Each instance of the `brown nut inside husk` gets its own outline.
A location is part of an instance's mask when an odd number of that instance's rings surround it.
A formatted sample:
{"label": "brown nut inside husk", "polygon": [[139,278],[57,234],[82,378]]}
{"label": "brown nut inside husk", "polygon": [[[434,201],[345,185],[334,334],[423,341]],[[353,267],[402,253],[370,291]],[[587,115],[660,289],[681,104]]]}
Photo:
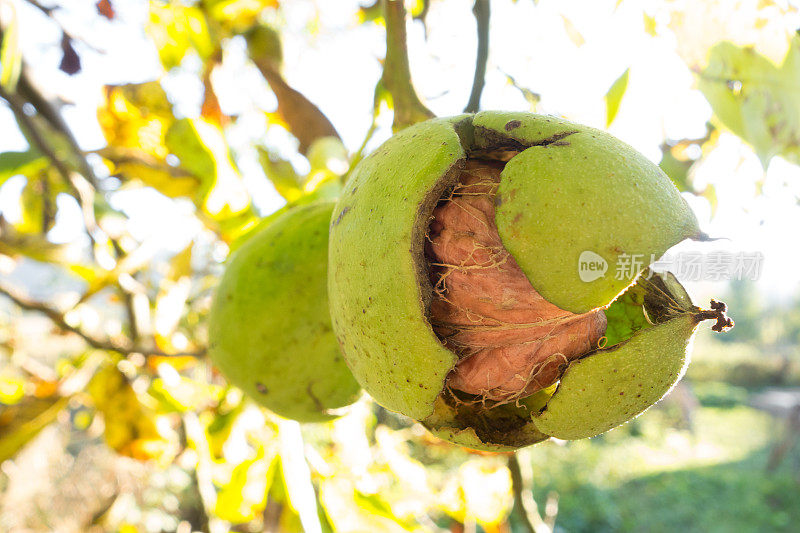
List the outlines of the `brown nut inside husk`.
{"label": "brown nut inside husk", "polygon": [[543,298],[533,287],[514,259],[502,244],[495,221],[495,198],[504,162],[470,158],[462,171],[457,183],[443,198],[435,208],[428,232],[425,252],[434,296],[430,309],[430,321],[440,341],[460,358],[447,379],[447,387],[459,401],[501,404],[517,401],[549,386],[558,380],[570,362],[597,348],[606,330],[606,318],[602,308],[578,315],[561,309]]}

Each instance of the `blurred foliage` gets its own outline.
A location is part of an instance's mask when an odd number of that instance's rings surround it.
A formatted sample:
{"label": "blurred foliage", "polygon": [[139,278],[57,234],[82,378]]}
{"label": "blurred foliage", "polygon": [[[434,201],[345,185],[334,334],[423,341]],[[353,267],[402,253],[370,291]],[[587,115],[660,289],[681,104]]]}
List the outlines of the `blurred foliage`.
{"label": "blurred foliage", "polygon": [[[797,483],[787,469],[768,476],[762,469],[775,422],[745,405],[760,387],[800,385],[800,296],[782,306],[767,306],[748,283],[732,283],[726,302],[735,312],[738,327],[720,340],[707,341],[687,374],[699,406],[689,427],[677,400],[669,400],[624,427],[591,441],[549,443],[519,453],[524,488],[515,487],[506,456],[463,450],[432,438],[421,426],[363,400],[334,422],[301,427],[257,407],[225,382],[204,356],[207,339],[203,324],[225,256],[281,212],[321,198],[336,199],[350,170],[365,154],[379,126],[401,128],[432,115],[410,79],[414,60],[406,44],[407,24],[442,24],[441,18],[427,17],[435,1],[374,1],[351,12],[353,32],[385,31],[387,41],[382,74],[374,79],[371,121],[359,148],[346,146],[332,121],[286,77],[283,38],[298,29],[280,0],[151,0],[143,25],[160,73],[155,80],[123,80],[103,87],[95,119],[106,145],[86,152],[62,117],[59,87],[38,88],[34,71],[56,66],[24,57],[22,35],[61,57],[61,75],[83,75],[96,51],[91,36],[74,35],[68,22],[72,4],[0,0],[0,100],[24,138],[27,149],[0,149],[0,194],[4,199],[0,222],[0,292],[9,300],[0,317],[0,526],[1,530],[174,531],[432,531],[504,533],[531,530],[588,531],[788,531],[800,521]],[[717,204],[713,186],[695,184],[694,172],[728,130],[751,145],[766,167],[773,156],[800,163],[800,37],[794,36],[781,63],[740,42],[707,43],[707,33],[691,29],[716,23],[719,1],[679,6],[670,2],[637,18],[649,37],[677,36],[681,53],[715,114],[701,138],[663,139],[661,167],[681,189]],[[237,61],[243,61],[270,105],[255,104],[266,131],[242,141],[243,119],[219,102]],[[188,227],[189,240],[167,250],[132,222],[131,198],[147,209],[169,211],[171,223]],[[628,67],[605,92],[605,125],[614,124],[637,73]],[[585,49],[594,35],[560,12],[554,19],[576,51]],[[99,0],[92,24],[114,27],[130,6]],[[541,107],[541,95],[519,81],[524,72],[500,73],[534,111]],[[758,2],[756,23],[767,33],[785,9],[772,2]],[[265,212],[256,191],[273,190],[286,204]],[[60,219],[80,225],[80,236],[67,242],[56,234]],[[311,1],[304,31],[325,38]],[[178,78],[199,90],[198,102],[170,88]],[[55,29],[56,40],[24,24],[27,19]],[[629,312],[621,299],[610,313]]]}
{"label": "blurred foliage", "polygon": [[766,168],[772,157],[779,155],[795,163],[800,163],[800,34],[796,34],[792,39],[789,49],[782,64],[778,66],[750,47],[739,47],[727,42],[718,43],[711,51],[708,66],[700,73],[698,86],[710,103],[718,120],[742,139],[751,144]]}

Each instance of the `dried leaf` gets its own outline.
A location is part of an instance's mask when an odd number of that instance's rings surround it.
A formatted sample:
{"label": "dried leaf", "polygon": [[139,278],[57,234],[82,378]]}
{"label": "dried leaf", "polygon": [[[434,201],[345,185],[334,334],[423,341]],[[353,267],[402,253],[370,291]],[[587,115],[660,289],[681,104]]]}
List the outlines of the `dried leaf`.
{"label": "dried leaf", "polygon": [[333,125],[320,109],[302,94],[288,85],[280,73],[270,67],[272,60],[257,60],[253,59],[269,84],[278,102],[278,113],[287,126],[289,131],[299,140],[299,151],[305,154],[313,142],[319,138],[331,136],[339,139],[339,135]]}
{"label": "dried leaf", "polygon": [[204,95],[200,113],[202,117],[219,125],[226,125],[228,117],[222,112],[211,78],[211,74],[213,70],[215,63],[211,62],[206,67],[203,77]]}
{"label": "dried leaf", "polygon": [[74,75],[81,71],[81,65],[80,58],[77,53],[73,48],[72,41],[66,34],[62,34],[61,47],[63,55],[59,67],[60,70],[70,75]]}
{"label": "dried leaf", "polygon": [[27,397],[12,406],[0,407],[0,462],[13,457],[24,445],[32,439],[43,429],[55,420],[57,415],[69,403],[69,397],[54,396],[45,398]]}
{"label": "dried leaf", "polygon": [[112,4],[110,0],[100,0],[95,4],[98,14],[112,21],[115,17],[115,11]]}

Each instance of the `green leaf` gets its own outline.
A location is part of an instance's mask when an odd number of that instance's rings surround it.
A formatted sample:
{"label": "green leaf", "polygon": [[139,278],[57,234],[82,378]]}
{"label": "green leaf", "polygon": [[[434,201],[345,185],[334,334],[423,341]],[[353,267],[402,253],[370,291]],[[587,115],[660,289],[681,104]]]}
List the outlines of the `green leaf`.
{"label": "green leaf", "polygon": [[209,16],[221,25],[225,29],[233,33],[241,33],[252,27],[258,20],[259,16],[266,8],[278,8],[278,0],[207,0],[202,3]]}
{"label": "green leaf", "polygon": [[355,490],[353,495],[353,499],[356,505],[371,515],[380,516],[394,521],[398,521],[398,519],[394,514],[389,504],[378,494],[370,494]]}
{"label": "green leaf", "polygon": [[266,176],[271,182],[277,191],[287,202],[291,202],[302,196],[302,189],[301,187],[303,179],[298,175],[291,163],[276,156],[266,149],[261,147],[257,147],[259,157],[259,161]]}
{"label": "green leaf", "polygon": [[66,191],[64,184],[52,169],[44,169],[35,175],[29,176],[19,198],[21,213],[21,219],[14,224],[16,230],[24,234],[43,234],[50,230],[55,222],[57,206],[57,195]]}
{"label": "green leaf", "polygon": [[30,176],[41,171],[48,166],[48,160],[37,151],[29,150],[24,152],[8,152],[0,153],[0,185],[10,178],[16,175]]}
{"label": "green leaf", "polygon": [[541,95],[535,92],[530,89],[519,84],[512,75],[505,74],[507,81],[515,88],[520,91],[524,98],[528,103],[530,107],[530,112],[535,112],[541,99]]}
{"label": "green leaf", "polygon": [[196,127],[197,121],[188,118],[179,120],[170,126],[165,135],[165,143],[167,148],[180,159],[181,166],[200,179],[202,184],[206,187],[216,179],[217,167],[213,152],[204,144]]}
{"label": "green leaf", "polygon": [[716,189],[714,185],[709,184],[705,188],[699,195],[703,197],[709,202],[709,205],[711,210],[711,214],[713,217],[716,213],[718,205],[718,198],[716,193]]}
{"label": "green leaf", "polygon": [[[240,414],[244,411],[245,403],[241,402],[233,406],[222,405],[206,415],[210,417],[206,427],[206,432],[209,450],[213,459],[222,459],[224,455],[224,445],[229,439],[234,426]],[[221,396],[224,396],[224,392],[220,392]]]}
{"label": "green leaf", "polygon": [[277,531],[298,532],[303,531],[302,523],[299,514],[290,499],[287,481],[282,463],[279,459],[274,466],[274,476],[269,489],[269,498],[276,503],[279,509],[279,515],[277,518]]}
{"label": "green leaf", "polygon": [[383,14],[382,3],[380,0],[376,0],[368,5],[359,7],[358,18],[359,22],[362,24],[369,22],[378,22],[383,20]]}
{"label": "green leaf", "polygon": [[711,51],[708,66],[699,76],[699,88],[711,105],[718,120],[731,131],[752,146],[765,169],[773,156],[780,155],[795,163],[800,163],[800,36],[795,34],[783,63],[778,67],[751,48],[737,46],[729,42],[718,43]]}
{"label": "green leaf", "polygon": [[341,175],[348,170],[347,159],[347,151],[340,138],[328,136],[316,139],[310,146],[306,156],[311,166],[312,172],[318,170],[326,170]]}
{"label": "green leaf", "polygon": [[611,86],[605,96],[607,114],[606,127],[609,127],[614,120],[617,114],[623,97],[627,88],[629,76],[629,68],[624,71],[624,73],[616,79]]}
{"label": "green leaf", "polygon": [[230,156],[229,149],[221,129],[213,124],[202,119],[180,119],[170,126],[165,135],[165,144],[172,153],[179,158],[182,167],[198,178],[201,184],[196,201],[214,220],[228,219],[246,213],[250,206],[250,200],[237,169]]}
{"label": "green leaf", "polygon": [[679,190],[683,192],[691,192],[693,188],[690,182],[689,170],[695,162],[695,160],[678,158],[673,152],[673,147],[665,143],[661,146],[662,156],[659,166],[670,178]]}
{"label": "green leaf", "polygon": [[21,71],[22,63],[22,55],[19,46],[19,27],[18,22],[13,4],[6,4],[11,14],[8,23],[2,32],[2,43],[0,43],[0,84],[7,92],[14,92]]}
{"label": "green leaf", "polygon": [[[607,320],[606,341],[604,346],[614,346],[623,340],[631,337],[636,331],[650,326],[643,311],[644,300],[646,291],[640,282],[629,288],[608,307],[605,312]],[[649,275],[649,270],[643,272],[643,276]]]}
{"label": "green leaf", "polygon": [[148,393],[159,402],[159,412],[182,412],[200,408],[210,400],[219,394],[219,386],[200,383],[185,377],[176,375],[165,378],[156,378],[152,380]]}

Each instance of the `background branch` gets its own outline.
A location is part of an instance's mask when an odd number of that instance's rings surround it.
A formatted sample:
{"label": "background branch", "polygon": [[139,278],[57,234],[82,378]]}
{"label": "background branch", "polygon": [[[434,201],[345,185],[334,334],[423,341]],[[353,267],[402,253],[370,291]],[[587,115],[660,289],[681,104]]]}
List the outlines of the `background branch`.
{"label": "background branch", "polygon": [[90,346],[97,349],[115,352],[124,355],[139,353],[149,356],[186,356],[199,357],[204,355],[205,349],[192,352],[170,353],[136,344],[132,342],[120,342],[107,339],[100,339],[84,331],[80,328],[69,324],[63,313],[44,304],[27,298],[15,290],[8,287],[0,286],[0,294],[5,295],[22,309],[39,313],[50,319],[60,330],[78,335]]}
{"label": "background branch", "polygon": [[525,488],[522,474],[516,452],[508,455],[507,466],[510,472],[512,481],[512,490],[514,498],[514,502],[512,511],[518,518],[524,531],[528,533],[551,533],[552,529],[545,523],[538,510],[532,494],[530,490]]}
{"label": "background branch", "polygon": [[48,158],[81,207],[86,232],[91,242],[96,244],[96,236],[99,229],[96,223],[93,206],[95,189],[90,182],[71,170],[66,163],[49,144],[32,117],[25,113],[24,106],[25,101],[16,94],[9,93],[0,86],[0,95],[9,105],[20,127],[32,146]]}
{"label": "background branch", "polygon": [[469,100],[464,110],[466,112],[474,113],[480,109],[480,102],[481,96],[485,83],[485,77],[487,65],[489,49],[489,32],[490,10],[489,0],[475,0],[473,11],[476,20],[477,28],[477,40],[478,42],[475,71],[472,88]]}

